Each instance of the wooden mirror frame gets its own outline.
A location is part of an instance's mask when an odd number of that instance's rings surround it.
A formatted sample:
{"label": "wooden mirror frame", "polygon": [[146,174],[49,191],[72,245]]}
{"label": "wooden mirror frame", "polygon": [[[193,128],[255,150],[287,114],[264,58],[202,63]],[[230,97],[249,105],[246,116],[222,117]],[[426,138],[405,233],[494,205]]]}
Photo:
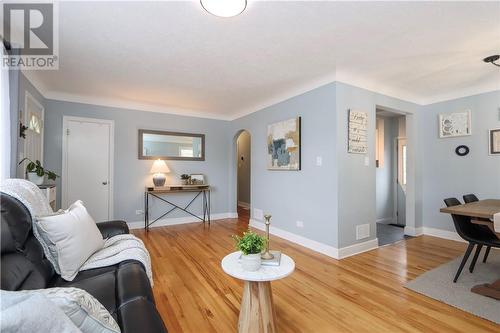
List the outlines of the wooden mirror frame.
{"label": "wooden mirror frame", "polygon": [[[145,160],[153,160],[157,159],[168,160],[173,160],[196,161],[205,161],[205,135],[203,134],[176,132],[155,130],[138,129],[138,159]],[[173,136],[194,137],[201,138],[201,157],[187,157],[155,156],[145,156],[143,153],[143,134],[147,134],[168,135]]]}

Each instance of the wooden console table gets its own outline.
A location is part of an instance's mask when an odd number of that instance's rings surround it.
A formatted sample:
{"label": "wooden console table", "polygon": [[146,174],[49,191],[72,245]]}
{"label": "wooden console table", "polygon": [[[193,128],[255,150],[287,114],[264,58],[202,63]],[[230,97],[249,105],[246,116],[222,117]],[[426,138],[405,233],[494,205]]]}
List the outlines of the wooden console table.
{"label": "wooden console table", "polygon": [[[175,210],[178,209],[187,213],[205,223],[206,222],[210,223],[210,209],[211,205],[210,202],[211,190],[209,185],[170,185],[163,187],[146,187],[144,194],[144,203],[145,225],[145,230],[148,231],[150,226],[162,218],[166,216]],[[172,206],[170,209],[155,219],[151,223],[149,216],[149,202],[150,196],[158,199]],[[191,193],[195,195],[186,206],[181,206],[170,201],[161,196],[175,193]],[[190,205],[201,195],[202,199],[203,217],[197,215],[189,210]]]}

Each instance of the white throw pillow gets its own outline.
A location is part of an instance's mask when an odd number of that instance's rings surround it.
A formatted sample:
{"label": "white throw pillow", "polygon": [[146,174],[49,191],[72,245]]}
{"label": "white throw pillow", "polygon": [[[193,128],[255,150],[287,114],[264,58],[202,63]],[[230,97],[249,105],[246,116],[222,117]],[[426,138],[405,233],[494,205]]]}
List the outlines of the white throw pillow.
{"label": "white throw pillow", "polygon": [[89,214],[81,201],[77,201],[66,210],[59,214],[41,217],[37,217],[36,226],[38,232],[44,241],[47,248],[46,255],[53,264],[55,269],[61,276],[64,280],[71,281],[74,279],[80,268],[91,255],[103,248],[104,242],[102,235],[97,227],[95,222]]}
{"label": "white throw pillow", "polygon": [[84,333],[120,333],[120,329],[118,325],[107,309],[94,297],[84,290],[78,288],[68,287],[69,288],[52,288],[11,292],[9,293],[16,293],[32,295],[42,295],[64,312],[78,329]]}

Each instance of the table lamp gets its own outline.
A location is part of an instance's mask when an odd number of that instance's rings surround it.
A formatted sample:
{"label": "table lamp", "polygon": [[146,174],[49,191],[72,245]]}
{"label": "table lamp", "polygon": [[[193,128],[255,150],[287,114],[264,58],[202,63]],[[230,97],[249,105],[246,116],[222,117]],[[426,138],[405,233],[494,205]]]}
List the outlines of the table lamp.
{"label": "table lamp", "polygon": [[155,187],[160,187],[164,186],[166,179],[165,173],[169,173],[170,171],[165,161],[158,159],[153,164],[150,172],[153,174],[153,182]]}

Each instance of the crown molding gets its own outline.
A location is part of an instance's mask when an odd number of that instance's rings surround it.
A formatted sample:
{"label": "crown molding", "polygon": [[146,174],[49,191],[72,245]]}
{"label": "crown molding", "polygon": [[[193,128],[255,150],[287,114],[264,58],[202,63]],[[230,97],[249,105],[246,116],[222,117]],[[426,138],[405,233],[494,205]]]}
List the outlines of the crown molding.
{"label": "crown molding", "polygon": [[491,92],[500,91],[500,76],[498,82],[490,82],[480,85],[474,87],[466,88],[455,91],[452,93],[442,94],[423,100],[422,105],[424,106],[448,101],[477,95]]}
{"label": "crown molding", "polygon": [[369,80],[347,72],[337,71],[326,75],[319,79],[313,80],[275,95],[250,107],[245,108],[232,115],[224,115],[205,112],[196,110],[152,104],[131,102],[118,99],[65,93],[49,90],[31,71],[22,71],[24,75],[33,86],[47,99],[125,109],[140,111],[162,113],[183,116],[228,121],[233,121],[313,90],[325,85],[336,82],[346,84],[407,102],[422,106],[495,91],[500,91],[500,80],[462,89],[456,91],[427,98]]}
{"label": "crown molding", "polygon": [[269,98],[262,102],[257,103],[251,107],[245,108],[241,111],[231,117],[230,120],[235,120],[256,112],[279,103],[313,90],[325,85],[332,83],[336,81],[336,74],[337,73],[333,72],[319,79],[313,80],[306,83],[292,88],[284,92],[275,95]]}
{"label": "crown molding", "polygon": [[188,117],[211,119],[217,120],[230,121],[232,117],[224,115],[210,113],[197,110],[188,109],[144,103],[138,103],[112,98],[104,98],[100,97],[76,94],[73,94],[49,90],[32,72],[27,71],[23,71],[23,74],[26,78],[40,93],[45,99],[92,105],[114,108],[120,108],[129,110],[169,114]]}
{"label": "crown molding", "polygon": [[181,116],[201,118],[218,120],[229,121],[230,117],[218,114],[208,113],[196,110],[187,109],[143,103],[138,103],[111,98],[111,99],[98,97],[63,93],[59,92],[49,91],[44,96],[46,99],[93,105],[115,108],[119,108],[131,110],[169,114]]}

